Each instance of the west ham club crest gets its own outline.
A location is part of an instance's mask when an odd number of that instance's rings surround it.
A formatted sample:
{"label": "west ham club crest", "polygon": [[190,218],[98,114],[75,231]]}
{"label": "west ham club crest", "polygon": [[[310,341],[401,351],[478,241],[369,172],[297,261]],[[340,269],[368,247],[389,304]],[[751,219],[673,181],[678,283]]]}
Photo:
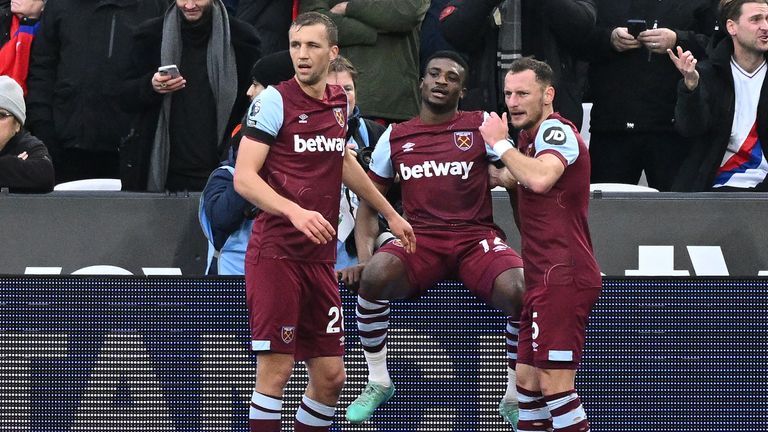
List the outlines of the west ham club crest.
{"label": "west ham club crest", "polygon": [[343,109],[341,108],[334,108],[333,111],[335,118],[337,122],[342,128],[345,127],[346,117]]}
{"label": "west ham club crest", "polygon": [[283,326],[282,328],[281,337],[283,342],[287,344],[291,343],[293,340],[295,336],[295,327],[293,326]]}
{"label": "west ham club crest", "polygon": [[460,150],[465,151],[469,150],[473,144],[473,133],[468,131],[462,131],[460,132],[454,132],[454,143]]}

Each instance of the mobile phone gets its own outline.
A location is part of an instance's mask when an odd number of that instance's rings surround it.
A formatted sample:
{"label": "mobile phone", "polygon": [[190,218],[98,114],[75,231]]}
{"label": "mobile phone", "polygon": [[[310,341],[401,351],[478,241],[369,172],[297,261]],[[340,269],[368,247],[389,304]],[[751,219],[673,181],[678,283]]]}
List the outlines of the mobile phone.
{"label": "mobile phone", "polygon": [[158,73],[162,75],[168,75],[172,78],[176,78],[180,76],[180,74],[179,70],[177,66],[172,64],[173,65],[169,65],[161,66],[158,69]]}
{"label": "mobile phone", "polygon": [[635,38],[637,38],[639,34],[647,29],[647,24],[646,20],[642,19],[628,19],[626,25],[627,25],[628,33]]}

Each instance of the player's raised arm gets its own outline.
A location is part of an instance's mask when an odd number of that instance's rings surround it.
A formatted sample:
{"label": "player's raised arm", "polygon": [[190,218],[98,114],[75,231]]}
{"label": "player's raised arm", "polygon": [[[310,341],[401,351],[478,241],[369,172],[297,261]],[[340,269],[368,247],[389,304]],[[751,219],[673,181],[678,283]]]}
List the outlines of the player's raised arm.
{"label": "player's raised arm", "polygon": [[[348,151],[344,158],[343,181],[361,200],[361,204],[358,210],[358,217],[359,221],[356,230],[361,228],[364,233],[366,245],[367,245],[369,236],[375,239],[378,226],[371,233],[367,233],[373,228],[372,216],[366,213],[371,209],[362,209],[369,206],[376,210],[386,219],[393,234],[400,239],[406,251],[410,253],[414,252],[416,247],[416,239],[412,227],[399,215],[382,194],[385,188],[374,184],[368,177],[360,165]],[[375,214],[372,215],[375,223]],[[369,243],[372,247],[372,239]]]}
{"label": "player's raised arm", "polygon": [[334,239],[335,231],[333,227],[320,213],[304,209],[294,202],[287,199],[279,194],[262,179],[259,173],[269,152],[269,146],[263,143],[244,136],[240,145],[238,159],[235,169],[234,180],[235,190],[242,196],[262,210],[272,214],[282,215],[288,218],[295,227],[303,233],[313,242],[317,244],[324,244]]}
{"label": "player's raised arm", "polygon": [[514,178],[526,187],[537,193],[546,193],[557,181],[563,173],[565,168],[560,160],[556,156],[549,154],[544,154],[535,158],[526,156],[519,152],[512,143],[507,141],[507,117],[505,112],[500,118],[496,113],[492,113],[479,128],[486,142],[494,142],[494,150],[500,157]]}

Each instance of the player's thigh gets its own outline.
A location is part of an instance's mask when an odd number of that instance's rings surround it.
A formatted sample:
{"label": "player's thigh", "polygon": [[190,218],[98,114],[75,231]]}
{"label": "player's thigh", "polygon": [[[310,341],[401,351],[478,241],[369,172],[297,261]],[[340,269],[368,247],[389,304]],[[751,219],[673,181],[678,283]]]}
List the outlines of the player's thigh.
{"label": "player's thigh", "polygon": [[258,258],[260,259],[246,262],[246,298],[249,314],[249,324],[251,332],[252,349],[257,352],[267,351],[288,354],[295,354],[296,330],[300,312],[301,279],[298,264],[289,261]]}
{"label": "player's thigh", "polygon": [[518,319],[522,308],[525,289],[523,267],[516,267],[507,269],[497,276],[494,281],[491,296],[491,305],[495,308],[503,312],[508,316]]}
{"label": "player's thigh", "polygon": [[504,242],[494,230],[487,230],[467,235],[459,246],[458,276],[468,289],[475,295],[487,303],[511,315],[518,313],[522,299],[522,292],[524,285],[522,267],[523,263],[519,254]]}
{"label": "player's thigh", "polygon": [[540,295],[534,297],[530,304],[526,303],[530,310],[533,331],[532,336],[533,345],[537,348],[534,354],[534,365],[540,369],[576,369],[581,360],[584,345],[589,313],[596,302],[600,292],[600,287],[581,287],[570,285],[552,285],[537,287],[536,290],[541,290]]}
{"label": "player's thigh", "polygon": [[301,287],[300,314],[297,324],[296,360],[301,361],[318,357],[327,357],[342,356],[344,352],[344,334],[342,306],[334,270],[332,264],[310,263],[302,264],[303,280]]}
{"label": "player's thigh", "polygon": [[435,245],[435,241],[430,241],[429,237],[419,235],[419,245],[416,252],[407,254],[398,242],[391,242],[385,245],[376,252],[364,269],[361,280],[359,294],[364,298],[373,300],[380,299],[388,299],[393,300],[417,297],[446,276],[446,265]]}

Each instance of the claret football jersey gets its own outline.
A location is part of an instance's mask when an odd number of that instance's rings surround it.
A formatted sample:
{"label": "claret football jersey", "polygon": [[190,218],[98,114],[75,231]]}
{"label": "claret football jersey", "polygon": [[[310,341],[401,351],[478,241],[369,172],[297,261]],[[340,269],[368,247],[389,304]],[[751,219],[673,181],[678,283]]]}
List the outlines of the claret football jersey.
{"label": "claret football jersey", "polygon": [[588,222],[588,215],[590,176],[590,160],[587,148],[571,122],[554,113],[549,116],[532,135],[523,130],[519,136],[517,146],[522,153],[532,157],[553,153],[563,163],[565,170],[559,179],[547,193],[536,193],[522,186],[518,186],[518,210],[520,217],[521,242],[527,288],[550,284],[563,284],[582,287],[595,287],[601,285],[601,275],[594,256]]}
{"label": "claret football jersey", "polygon": [[370,177],[381,185],[391,183],[398,174],[401,184],[404,210],[410,223],[416,228],[437,228],[486,226],[498,230],[493,221],[492,201],[490,192],[488,168],[489,160],[498,159],[493,151],[484,141],[478,129],[484,119],[485,113],[480,111],[460,112],[450,121],[440,124],[424,124],[418,117],[402,123],[391,125],[380,138],[372,155]]}
{"label": "claret football jersey", "polygon": [[[348,110],[346,96],[341,86],[327,85],[323,99],[319,100],[308,96],[293,78],[276,86],[265,89],[252,103],[244,120],[243,130],[245,136],[270,146],[269,153],[259,174],[277,193],[306,209],[319,212],[333,226],[337,226]],[[248,260],[258,257],[334,263],[335,259],[336,239],[324,245],[315,245],[285,217],[262,212],[255,220],[247,254]]]}

